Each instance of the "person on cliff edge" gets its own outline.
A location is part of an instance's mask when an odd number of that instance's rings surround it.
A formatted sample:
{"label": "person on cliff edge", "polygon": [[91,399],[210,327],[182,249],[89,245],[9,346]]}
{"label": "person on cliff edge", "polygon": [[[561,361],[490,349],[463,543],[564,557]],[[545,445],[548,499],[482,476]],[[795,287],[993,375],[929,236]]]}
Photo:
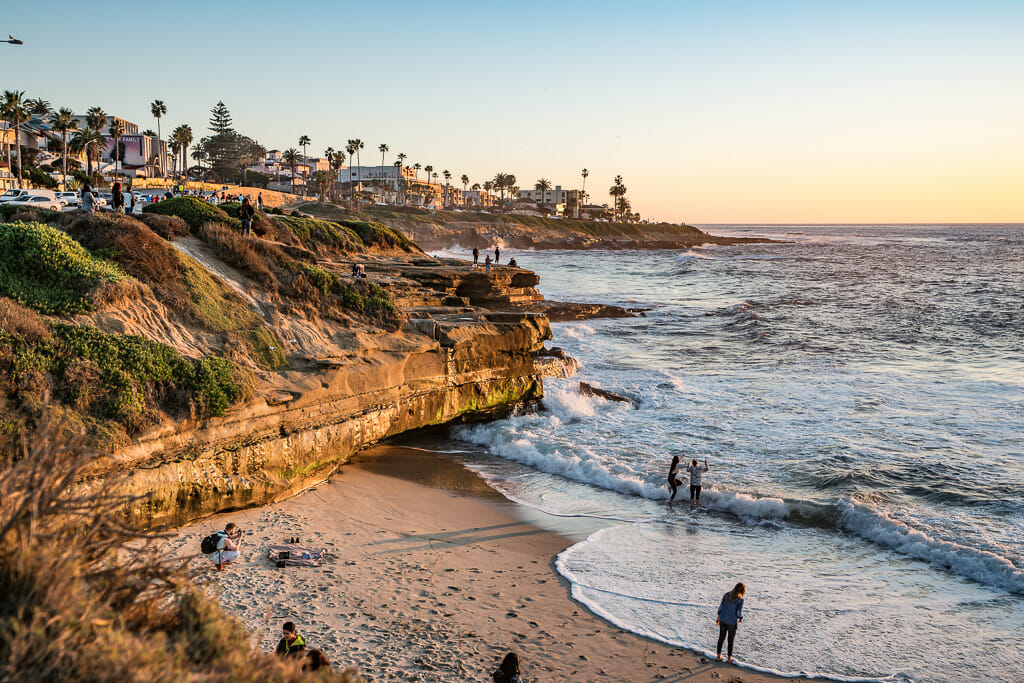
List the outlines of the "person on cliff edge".
{"label": "person on cliff edge", "polygon": [[495,258],[494,260],[496,266],[500,261],[500,247],[495,246]]}
{"label": "person on cliff edge", "polygon": [[473,268],[477,268],[479,261],[479,250],[475,245],[472,251],[473,259]]}

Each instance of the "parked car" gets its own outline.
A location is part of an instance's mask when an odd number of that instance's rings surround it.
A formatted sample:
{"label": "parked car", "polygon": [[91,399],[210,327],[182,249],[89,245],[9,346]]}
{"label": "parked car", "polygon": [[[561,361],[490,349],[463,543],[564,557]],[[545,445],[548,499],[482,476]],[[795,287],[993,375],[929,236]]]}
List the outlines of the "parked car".
{"label": "parked car", "polygon": [[80,198],[79,193],[71,191],[56,192],[56,198],[66,206],[78,206],[80,203]]}
{"label": "parked car", "polygon": [[56,198],[37,195],[31,195],[24,199],[8,202],[10,205],[19,206],[23,206],[36,209],[47,209],[55,211],[60,211],[62,207],[61,203]]}
{"label": "parked car", "polygon": [[58,200],[55,194],[52,190],[38,189],[12,189],[0,196],[0,201],[7,203],[12,203],[18,201],[25,201],[32,197],[43,197],[49,200]]}

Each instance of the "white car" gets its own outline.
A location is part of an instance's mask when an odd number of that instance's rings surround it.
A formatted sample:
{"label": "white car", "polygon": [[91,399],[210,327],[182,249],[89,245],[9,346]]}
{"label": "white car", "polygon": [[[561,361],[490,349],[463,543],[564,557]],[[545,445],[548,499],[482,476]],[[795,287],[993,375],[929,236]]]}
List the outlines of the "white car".
{"label": "white car", "polygon": [[78,206],[80,202],[80,198],[78,192],[68,191],[61,192],[57,192],[56,195],[57,199],[66,206]]}
{"label": "white car", "polygon": [[0,196],[0,202],[6,203],[26,199],[29,195],[28,190],[20,189],[10,189]]}
{"label": "white car", "polygon": [[55,211],[60,211],[63,207],[57,199],[44,196],[30,196],[23,200],[8,202],[12,206],[24,206],[29,208],[42,209],[47,209]]}

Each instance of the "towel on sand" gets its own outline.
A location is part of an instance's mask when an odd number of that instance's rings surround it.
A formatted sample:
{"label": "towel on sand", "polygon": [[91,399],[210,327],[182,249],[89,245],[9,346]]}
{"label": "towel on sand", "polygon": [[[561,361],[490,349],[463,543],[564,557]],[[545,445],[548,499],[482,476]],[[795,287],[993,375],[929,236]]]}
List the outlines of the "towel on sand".
{"label": "towel on sand", "polygon": [[319,566],[326,550],[321,548],[311,548],[295,544],[270,545],[268,556],[270,560],[276,564],[283,562],[287,566]]}

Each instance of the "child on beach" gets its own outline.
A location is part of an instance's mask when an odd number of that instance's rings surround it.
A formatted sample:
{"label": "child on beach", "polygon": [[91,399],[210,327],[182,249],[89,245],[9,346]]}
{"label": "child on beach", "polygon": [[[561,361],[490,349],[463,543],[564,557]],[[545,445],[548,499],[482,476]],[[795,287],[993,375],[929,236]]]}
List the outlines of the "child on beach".
{"label": "child on beach", "polygon": [[517,654],[513,652],[509,652],[503,660],[499,668],[494,672],[492,676],[494,683],[521,683],[521,675],[519,665],[519,659]]}
{"label": "child on beach", "polygon": [[678,488],[682,483],[677,477],[680,460],[679,456],[673,456],[668,476],[668,483],[671,493],[669,504],[673,502],[674,498],[677,493]]}
{"label": "child on beach", "polygon": [[706,457],[703,466],[699,466],[697,459],[693,459],[691,465],[687,467],[690,477],[690,502],[691,508],[699,506],[700,496],[702,485],[702,473],[709,471]]}
{"label": "child on beach", "polygon": [[718,609],[718,615],[716,622],[720,630],[717,645],[717,662],[722,660],[721,653],[723,642],[728,636],[728,663],[733,663],[733,645],[738,623],[742,623],[743,596],[745,592],[745,584],[737,583],[733,589],[724,595]]}
{"label": "child on beach", "polygon": [[289,621],[283,625],[283,636],[279,642],[275,651],[275,654],[281,657],[300,657],[304,655],[306,644],[304,637],[298,634],[295,624]]}

